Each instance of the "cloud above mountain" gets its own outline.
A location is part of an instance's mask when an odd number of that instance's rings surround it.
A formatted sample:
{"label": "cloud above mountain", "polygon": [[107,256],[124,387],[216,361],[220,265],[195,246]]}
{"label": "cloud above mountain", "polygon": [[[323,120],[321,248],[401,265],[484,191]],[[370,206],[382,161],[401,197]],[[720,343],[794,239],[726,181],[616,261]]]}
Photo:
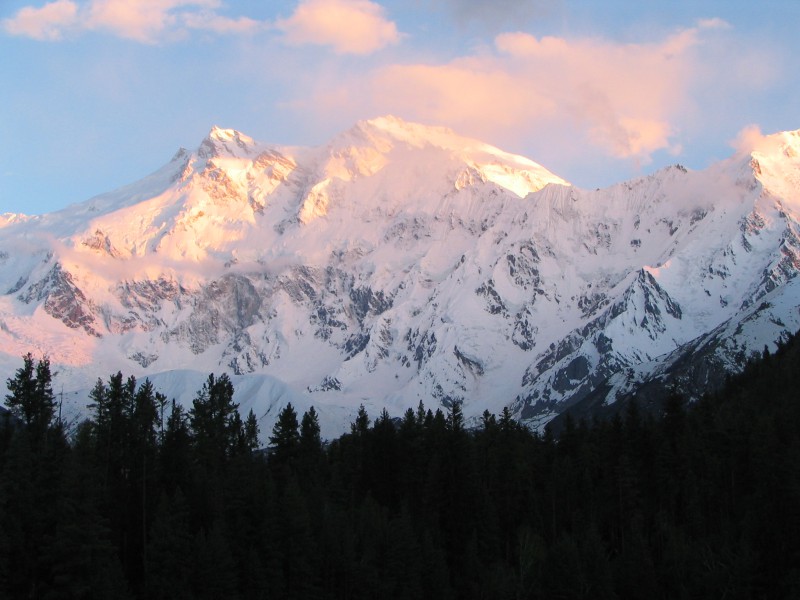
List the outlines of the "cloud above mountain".
{"label": "cloud above mountain", "polygon": [[[0,74],[3,106],[15,117],[0,125],[2,138],[30,140],[32,150],[18,153],[12,144],[0,150],[0,161],[12,175],[0,178],[0,198],[10,210],[29,210],[24,197],[52,203],[69,186],[68,201],[76,201],[134,175],[139,170],[122,171],[120,145],[139,145],[140,170],[156,163],[152,153],[169,154],[215,123],[249,131],[265,140],[313,145],[358,120],[391,114],[410,120],[447,126],[543,163],[573,182],[590,187],[643,173],[645,165],[663,166],[677,160],[690,167],[702,167],[706,156],[721,156],[744,123],[757,123],[765,130],[795,129],[798,60],[794,29],[800,3],[768,12],[746,3],[692,3],[691,8],[577,4],[556,0],[292,0],[283,3],[223,0],[15,0],[0,3],[0,54],[14,58]],[[43,160],[52,166],[47,184],[35,165]],[[90,170],[83,168],[87,160],[106,162]]]}
{"label": "cloud above mountain", "polygon": [[[545,134],[559,140],[575,140],[601,150],[610,157],[647,165],[656,151],[680,154],[677,118],[691,103],[699,72],[708,80],[717,70],[699,50],[713,41],[713,32],[730,27],[722,19],[705,19],[654,40],[626,42],[600,37],[538,36],[522,31],[508,31],[495,35],[492,42],[446,59],[414,51],[382,5],[368,0],[301,0],[288,16],[268,19],[224,15],[227,6],[220,0],[149,0],[135,3],[124,0],[57,0],[38,8],[26,7],[2,23],[7,33],[54,41],[86,31],[101,31],[142,43],[176,40],[198,30],[212,34],[252,35],[258,33],[275,52],[275,44],[288,46],[283,53],[299,46],[332,50],[334,56],[313,56],[287,62],[293,76],[284,78],[284,105],[317,122],[346,121],[388,113],[415,120],[448,125],[497,142],[519,147],[523,138]],[[477,2],[456,3],[443,0],[432,5],[446,8],[459,21],[486,17],[486,6]],[[520,18],[550,9],[554,4],[529,0],[499,13]],[[390,46],[402,46],[387,58],[356,66],[335,59],[342,55],[367,56]],[[283,61],[273,60],[262,76],[273,79]]]}
{"label": "cloud above mountain", "polygon": [[24,7],[17,12],[13,18],[6,19],[2,22],[3,28],[8,34],[28,37],[42,41],[54,41],[62,39],[64,32],[76,26],[78,19],[78,5],[70,0],[57,0],[39,8],[31,6]]}
{"label": "cloud above mountain", "polygon": [[625,43],[599,38],[538,37],[520,32],[497,34],[492,47],[446,61],[414,62],[383,64],[366,74],[345,75],[340,79],[316,81],[318,87],[295,102],[298,110],[319,112],[324,116],[346,112],[357,118],[358,114],[396,113],[412,119],[435,123],[444,123],[480,136],[508,140],[554,128],[577,133],[612,157],[647,162],[654,151],[680,152],[680,145],[676,138],[675,116],[689,103],[698,67],[703,65],[696,51],[709,31],[726,27],[724,21],[705,21],[653,42]]}
{"label": "cloud above mountain", "polygon": [[57,41],[91,31],[105,33],[146,44],[169,42],[183,39],[194,30],[220,35],[238,35],[269,31],[280,34],[285,42],[293,46],[308,45],[330,46],[338,54],[367,54],[398,42],[401,37],[395,24],[386,18],[382,6],[368,0],[302,0],[289,17],[268,21],[243,16],[233,17],[225,16],[226,5],[220,0],[90,0],[82,2],[71,0],[56,0],[40,7],[26,6],[1,23],[7,33],[43,41]]}
{"label": "cloud above mountain", "polygon": [[3,28],[9,33],[44,41],[54,41],[92,31],[108,33],[122,38],[148,44],[178,39],[186,35],[189,30],[200,29],[222,34],[238,34],[255,31],[262,25],[255,20],[247,17],[229,18],[216,12],[223,6],[221,0],[146,0],[134,2],[123,0],[91,0],[84,2],[76,2],[72,0],[57,0],[39,7],[29,6],[21,9],[12,17],[2,21]]}
{"label": "cloud above mountain", "polygon": [[292,45],[302,45],[309,44],[331,47],[337,54],[369,54],[388,45],[397,44],[401,38],[396,25],[385,17],[383,8],[378,4],[365,0],[305,0],[300,3],[290,18],[276,21],[275,28],[283,32],[285,41]]}

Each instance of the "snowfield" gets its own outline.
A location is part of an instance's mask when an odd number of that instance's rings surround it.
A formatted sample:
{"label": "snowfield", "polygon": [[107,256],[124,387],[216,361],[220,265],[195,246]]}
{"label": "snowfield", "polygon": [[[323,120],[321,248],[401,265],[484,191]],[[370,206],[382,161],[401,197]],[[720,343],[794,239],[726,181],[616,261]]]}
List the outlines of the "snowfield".
{"label": "snowfield", "polygon": [[669,380],[689,393],[719,382],[752,355],[800,328],[800,224],[800,131],[775,134],[750,154],[738,154],[701,172],[676,166],[598,191],[579,190],[534,162],[448,131],[386,117],[359,123],[320,148],[295,148],[260,144],[240,132],[215,127],[194,152],[181,149],[165,167],[138,182],[46,216],[1,215],[0,224],[0,369],[10,377],[24,353],[49,354],[56,371],[55,390],[64,390],[65,409],[79,416],[95,379],[116,372],[149,378],[167,395],[188,404],[209,373],[231,372],[241,408],[255,410],[266,438],[279,409],[289,400],[301,411],[315,405],[327,437],[345,431],[362,402],[374,417],[384,406],[394,416],[423,401],[430,409],[462,401],[468,419],[509,405],[518,417],[537,427],[568,408],[589,401],[608,404],[646,384]]}

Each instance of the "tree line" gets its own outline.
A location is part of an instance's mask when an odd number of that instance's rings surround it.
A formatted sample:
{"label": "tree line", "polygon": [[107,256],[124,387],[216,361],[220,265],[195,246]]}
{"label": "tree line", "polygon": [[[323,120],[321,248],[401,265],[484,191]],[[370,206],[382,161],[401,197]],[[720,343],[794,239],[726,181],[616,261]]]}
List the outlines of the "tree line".
{"label": "tree line", "polygon": [[795,598],[800,596],[800,346],[796,337],[751,364],[722,391],[690,404],[674,393],[659,414],[644,414],[632,400],[613,419],[588,423],[567,419],[557,440],[548,430],[538,435],[517,423],[506,408],[499,416],[485,412],[478,427],[468,429],[458,402],[444,411],[419,406],[394,419],[385,410],[373,418],[361,406],[348,434],[324,444],[317,415],[313,408],[300,416],[290,404],[282,409],[264,450],[255,414],[240,415],[228,375],[210,375],[188,409],[169,400],[149,383],[116,373],[93,387],[88,418],[68,433],[58,417],[48,360],[23,356],[23,366],[7,381],[6,412],[0,425],[0,596],[11,598],[344,598],[594,598]]}

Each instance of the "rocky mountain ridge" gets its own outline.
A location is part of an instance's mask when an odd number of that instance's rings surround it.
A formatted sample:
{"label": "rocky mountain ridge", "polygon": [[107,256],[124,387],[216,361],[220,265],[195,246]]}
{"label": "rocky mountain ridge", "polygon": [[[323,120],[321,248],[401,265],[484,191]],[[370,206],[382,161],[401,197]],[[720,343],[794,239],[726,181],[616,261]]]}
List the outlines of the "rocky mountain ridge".
{"label": "rocky mountain ridge", "polygon": [[0,360],[10,374],[24,351],[48,353],[78,410],[93,379],[118,370],[167,382],[173,394],[188,402],[196,388],[183,389],[196,373],[234,372],[243,405],[254,407],[267,428],[282,402],[317,406],[330,435],[344,429],[360,403],[397,414],[421,401],[431,407],[463,400],[467,418],[510,405],[517,416],[538,427],[567,408],[589,402],[607,405],[652,382],[671,380],[692,393],[800,326],[800,294],[795,276],[800,268],[800,133],[775,134],[753,154],[738,154],[699,173],[677,166],[602,190],[580,190],[531,161],[452,133],[387,117],[359,123],[321,148],[265,146],[236,131],[214,128],[196,151],[180,150],[166,166],[143,180],[55,213],[34,217],[4,215],[0,221]]}

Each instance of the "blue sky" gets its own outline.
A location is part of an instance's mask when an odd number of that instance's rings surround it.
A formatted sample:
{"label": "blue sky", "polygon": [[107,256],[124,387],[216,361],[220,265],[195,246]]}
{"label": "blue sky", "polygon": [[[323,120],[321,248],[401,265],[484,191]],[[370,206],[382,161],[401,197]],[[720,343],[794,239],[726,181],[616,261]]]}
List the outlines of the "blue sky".
{"label": "blue sky", "polygon": [[607,2],[557,0],[309,0],[278,2],[250,0],[4,0],[0,5],[0,211],[35,214],[58,209],[143,177],[168,161],[179,147],[195,148],[213,125],[238,129],[264,143],[317,146],[360,119],[390,114],[414,121],[441,125],[527,156],[581,187],[600,187],[678,162],[696,170],[733,153],[734,147],[763,133],[800,129],[800,1],[788,0],[759,2],[730,0]]}

